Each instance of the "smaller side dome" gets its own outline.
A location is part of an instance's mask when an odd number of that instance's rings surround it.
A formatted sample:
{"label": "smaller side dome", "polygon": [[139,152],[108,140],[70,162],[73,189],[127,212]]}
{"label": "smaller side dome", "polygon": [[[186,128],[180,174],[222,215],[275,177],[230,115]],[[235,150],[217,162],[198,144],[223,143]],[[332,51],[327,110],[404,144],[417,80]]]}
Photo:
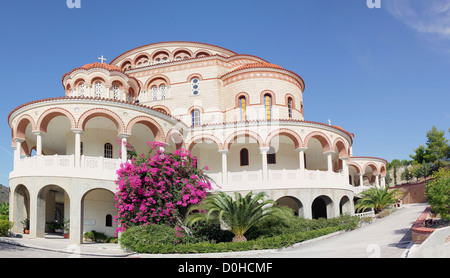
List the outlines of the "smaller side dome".
{"label": "smaller side dome", "polygon": [[95,68],[102,68],[111,71],[118,71],[123,72],[120,68],[104,63],[94,62],[96,63],[87,64],[81,67],[83,69],[87,69],[87,70]]}
{"label": "smaller side dome", "polygon": [[74,69],[63,76],[62,83],[65,89],[65,95],[72,97],[85,97],[102,98],[118,100],[132,102],[137,101],[141,88],[139,81],[135,78],[127,74],[122,70],[116,66],[105,63],[94,62]]}

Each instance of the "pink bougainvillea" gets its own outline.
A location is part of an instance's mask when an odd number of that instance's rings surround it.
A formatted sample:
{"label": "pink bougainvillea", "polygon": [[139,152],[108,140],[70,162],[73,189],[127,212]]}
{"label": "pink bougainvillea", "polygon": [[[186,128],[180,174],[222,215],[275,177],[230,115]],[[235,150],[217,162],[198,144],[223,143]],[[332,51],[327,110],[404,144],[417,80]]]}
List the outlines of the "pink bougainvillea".
{"label": "pink bougainvillea", "polygon": [[202,169],[195,168],[196,160],[189,151],[182,149],[177,150],[172,153],[165,153],[159,148],[163,146],[160,142],[148,142],[152,150],[147,154],[135,155],[133,158],[122,164],[117,173],[117,187],[115,198],[118,211],[115,221],[118,225],[116,232],[121,232],[131,226],[161,223],[177,225],[184,216],[188,205],[197,204],[206,197],[208,190],[212,190],[211,181]]}

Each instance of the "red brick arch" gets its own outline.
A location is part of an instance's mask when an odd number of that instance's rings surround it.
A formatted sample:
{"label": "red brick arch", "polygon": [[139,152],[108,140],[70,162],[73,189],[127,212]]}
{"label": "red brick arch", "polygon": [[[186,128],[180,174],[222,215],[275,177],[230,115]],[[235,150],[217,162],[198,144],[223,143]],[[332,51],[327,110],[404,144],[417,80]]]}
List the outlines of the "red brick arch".
{"label": "red brick arch", "polygon": [[36,125],[36,130],[41,131],[45,133],[47,132],[47,127],[51,120],[58,116],[65,116],[70,122],[71,128],[73,129],[77,127],[75,117],[67,110],[62,108],[54,107],[56,108],[51,108],[45,111],[39,118]]}
{"label": "red brick arch", "polygon": [[185,139],[181,132],[178,129],[174,128],[167,133],[165,140],[166,143],[170,145],[170,140],[173,138],[176,145],[176,149],[178,149],[182,148],[186,149],[186,144]]}
{"label": "red brick arch", "polygon": [[341,138],[339,137],[334,140],[332,150],[333,152],[337,147],[338,151],[339,158],[348,157],[349,157],[349,150],[346,146],[344,140]]}
{"label": "red brick arch", "polygon": [[132,129],[134,125],[139,123],[143,124],[149,128],[152,132],[154,136],[156,141],[164,143],[166,143],[164,132],[162,128],[158,122],[152,118],[147,116],[138,116],[134,118],[128,123],[128,124],[126,128],[126,133],[131,134]]}
{"label": "red brick arch", "polygon": [[35,121],[34,120],[30,115],[26,114],[24,114],[18,119],[17,123],[13,129],[13,138],[20,138],[25,139],[25,134],[28,124],[31,124],[32,130],[33,131],[37,130],[36,129]]}
{"label": "red brick arch", "polygon": [[354,162],[350,162],[349,164],[348,162],[348,166],[351,166],[355,168],[357,172],[357,174],[363,174],[360,165]]}
{"label": "red brick arch", "polygon": [[371,162],[369,162],[365,164],[363,168],[364,172],[364,174],[368,166],[369,167],[372,169],[373,172],[373,175],[375,175],[379,173],[378,167],[377,167],[375,163]]}
{"label": "red brick arch", "polygon": [[309,140],[312,138],[314,138],[318,140],[321,144],[324,152],[332,151],[331,149],[332,145],[328,137],[323,133],[319,131],[316,131],[309,133],[306,137],[304,141],[304,147],[308,147]]}
{"label": "red brick arch", "polygon": [[123,122],[121,118],[115,113],[107,109],[101,108],[95,108],[87,111],[82,114],[78,121],[77,126],[77,127],[82,129],[83,131],[85,128],[85,126],[87,122],[91,119],[95,117],[104,117],[110,119],[116,126],[118,130],[118,133],[122,133],[126,132],[126,130]]}
{"label": "red brick arch", "polygon": [[301,137],[295,132],[292,130],[284,128],[281,128],[270,133],[267,137],[266,142],[265,140],[265,145],[270,146],[270,144],[273,138],[277,137],[275,136],[279,136],[283,135],[286,136],[292,140],[295,146],[295,150],[296,149],[300,148],[303,144]]}
{"label": "red brick arch", "polygon": [[201,142],[206,139],[206,140],[210,140],[216,143],[218,148],[218,150],[223,150],[223,145],[221,141],[216,137],[214,135],[206,134],[200,134],[202,135],[197,135],[192,138],[188,141],[186,145],[189,151],[192,151],[193,148],[196,144]]}
{"label": "red brick arch", "polygon": [[385,177],[386,175],[386,169],[385,165],[381,165],[379,171],[381,177]]}
{"label": "red brick arch", "polygon": [[237,131],[230,135],[225,141],[224,146],[224,150],[229,150],[230,147],[233,141],[240,137],[249,137],[255,139],[260,147],[266,147],[266,145],[263,139],[256,133],[252,131],[246,130],[242,130],[244,131]]}

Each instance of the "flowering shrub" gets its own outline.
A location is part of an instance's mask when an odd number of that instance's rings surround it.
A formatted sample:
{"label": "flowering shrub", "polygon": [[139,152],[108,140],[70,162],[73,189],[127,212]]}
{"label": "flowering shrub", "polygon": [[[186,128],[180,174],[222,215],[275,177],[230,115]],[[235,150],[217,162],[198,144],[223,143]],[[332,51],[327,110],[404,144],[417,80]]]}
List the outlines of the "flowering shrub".
{"label": "flowering shrub", "polygon": [[179,149],[172,153],[164,153],[160,148],[163,144],[156,142],[148,142],[151,148],[148,154],[136,155],[125,163],[121,163],[121,167],[117,172],[118,177],[116,181],[117,187],[115,198],[118,211],[115,221],[118,225],[116,232],[121,232],[132,226],[143,226],[161,223],[177,225],[177,231],[181,233],[180,220],[185,214],[189,205],[198,203],[207,196],[207,190],[212,190],[211,180],[202,170],[196,168],[196,158],[187,150]]}

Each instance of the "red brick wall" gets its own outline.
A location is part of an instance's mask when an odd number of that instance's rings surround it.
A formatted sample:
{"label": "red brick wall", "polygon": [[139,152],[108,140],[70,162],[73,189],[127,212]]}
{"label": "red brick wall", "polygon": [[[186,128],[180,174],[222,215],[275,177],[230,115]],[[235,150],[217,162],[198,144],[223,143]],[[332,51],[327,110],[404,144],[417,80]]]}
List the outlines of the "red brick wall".
{"label": "red brick wall", "polygon": [[430,213],[432,207],[428,206],[427,207],[424,211],[415,222],[412,226],[412,239],[413,243],[417,244],[421,244],[424,241],[433,233],[435,229],[433,228],[429,228],[423,227],[424,220],[425,221],[428,217]]}
{"label": "red brick wall", "polygon": [[398,186],[393,187],[393,188],[397,188],[401,190],[403,193],[402,203],[405,204],[419,203],[423,203],[427,202],[425,194],[425,182],[419,182],[421,183],[411,184],[405,184]]}

